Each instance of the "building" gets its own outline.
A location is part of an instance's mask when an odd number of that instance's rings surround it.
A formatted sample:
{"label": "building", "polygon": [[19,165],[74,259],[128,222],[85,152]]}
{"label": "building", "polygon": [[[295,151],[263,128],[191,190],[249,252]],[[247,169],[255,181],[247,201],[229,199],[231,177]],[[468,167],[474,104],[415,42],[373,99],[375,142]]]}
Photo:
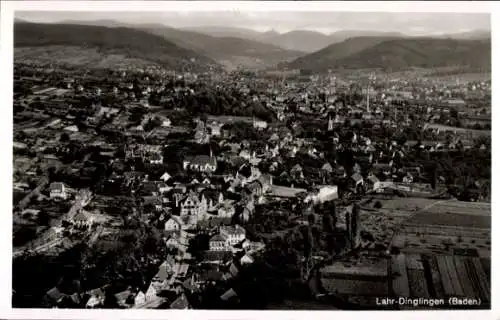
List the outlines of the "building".
{"label": "building", "polygon": [[379,191],[381,188],[381,183],[379,179],[374,175],[370,175],[367,180],[367,184],[368,190],[373,191]]}
{"label": "building", "polygon": [[180,204],[180,216],[183,217],[190,216],[197,217],[206,213],[206,208],[195,193],[191,191],[186,197]]}
{"label": "building", "polygon": [[238,225],[234,226],[225,226],[220,228],[220,234],[226,238],[229,245],[232,246],[236,244],[245,240],[246,234],[246,233],[245,229]]}
{"label": "building", "polygon": [[177,217],[176,216],[172,216],[165,222],[164,227],[165,231],[177,231],[182,229],[184,225],[183,224],[181,220]]}
{"label": "building", "polygon": [[215,157],[211,156],[201,155],[191,157],[186,157],[183,162],[183,166],[184,170],[188,170],[188,169],[200,172],[215,172],[217,169],[217,161]]}
{"label": "building", "polygon": [[149,158],[150,165],[151,164],[162,164],[163,162],[163,157],[162,155],[157,153],[153,153]]}
{"label": "building", "polygon": [[50,198],[53,199],[61,199],[65,200],[68,198],[68,194],[66,188],[64,184],[59,182],[55,182],[50,184]]}
{"label": "building", "polygon": [[71,219],[73,224],[76,228],[91,228],[94,224],[94,217],[89,213],[83,210],[81,210]]}
{"label": "building", "polygon": [[331,201],[338,199],[338,187],[334,185],[328,185],[326,186],[321,186],[316,193],[311,194],[306,197],[305,202],[311,202],[315,204],[319,204]]}
{"label": "building", "polygon": [[253,127],[260,130],[265,129],[266,129],[268,125],[266,121],[260,120],[256,120],[254,117],[253,122]]}
{"label": "building", "polygon": [[246,237],[246,231],[241,226],[237,225],[235,226],[224,226],[220,228],[219,233],[213,236],[209,241],[209,247],[211,251],[230,251],[233,246],[239,243],[244,241]]}
{"label": "building", "polygon": [[227,241],[226,237],[220,234],[217,234],[210,238],[209,243],[209,249],[212,251],[228,251]]}

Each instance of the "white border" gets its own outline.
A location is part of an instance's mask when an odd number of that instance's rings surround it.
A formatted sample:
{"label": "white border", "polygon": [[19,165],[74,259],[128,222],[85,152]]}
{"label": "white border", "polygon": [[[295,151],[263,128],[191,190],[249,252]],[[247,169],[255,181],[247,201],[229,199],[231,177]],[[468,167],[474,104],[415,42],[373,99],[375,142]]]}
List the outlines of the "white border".
{"label": "white border", "polygon": [[[500,56],[498,36],[496,30],[500,30],[500,4],[492,2],[447,2],[429,1],[373,2],[369,1],[357,2],[313,2],[281,1],[264,2],[252,1],[246,2],[220,1],[216,2],[188,1],[159,2],[155,1],[2,1],[0,36],[1,42],[1,70],[2,87],[0,115],[3,155],[1,171],[1,192],[4,209],[1,214],[2,220],[0,224],[0,243],[3,263],[0,263],[0,317],[12,319],[92,319],[96,318],[111,319],[160,319],[166,317],[170,319],[246,319],[261,317],[272,317],[276,319],[304,318],[310,316],[320,319],[330,319],[334,317],[347,317],[351,319],[371,317],[382,319],[419,319],[423,317],[439,319],[447,318],[460,319],[500,319],[499,287],[494,280],[499,279],[494,274],[492,282],[492,311],[450,311],[420,312],[416,311],[404,312],[354,312],[340,311],[333,314],[328,311],[285,311],[186,311],[164,310],[129,310],[115,311],[109,310],[11,309],[11,251],[12,219],[11,215],[12,191],[12,64],[12,26],[14,10],[33,11],[206,11],[345,11],[372,12],[442,12],[467,13],[472,12],[491,13],[493,44],[492,58]],[[496,80],[499,64],[493,60],[493,105],[500,103],[499,97],[500,87]],[[498,266],[499,254],[497,237],[493,231],[492,271]],[[498,172],[494,170],[492,174],[493,182],[493,199],[499,199],[497,183]],[[493,124],[493,150],[500,149],[500,144],[495,137],[496,130]],[[498,218],[494,218],[497,206],[494,200],[492,206],[493,227],[496,228]]]}

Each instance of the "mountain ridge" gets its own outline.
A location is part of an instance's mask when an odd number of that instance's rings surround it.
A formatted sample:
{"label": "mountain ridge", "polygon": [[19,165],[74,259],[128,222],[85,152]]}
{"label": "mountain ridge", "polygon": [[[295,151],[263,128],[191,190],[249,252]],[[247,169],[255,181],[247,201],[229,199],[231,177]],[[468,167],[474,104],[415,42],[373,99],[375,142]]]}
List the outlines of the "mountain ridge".
{"label": "mountain ridge", "polygon": [[323,49],[280,66],[294,69],[321,70],[340,68],[351,69],[379,68],[386,69],[402,69],[414,67],[431,68],[452,66],[491,69],[491,42],[486,40],[467,40],[443,39],[427,37],[402,38],[394,37],[383,38],[369,37],[358,37],[348,39],[342,42],[331,45]]}
{"label": "mountain ridge", "polygon": [[222,64],[229,69],[233,69],[241,65],[247,68],[255,68],[259,69],[277,66],[280,63],[292,60],[306,53],[295,50],[284,49],[271,43],[260,42],[255,40],[240,38],[232,36],[217,37],[197,32],[179,29],[155,23],[151,24],[127,24],[112,20],[78,21],[69,21],[69,22],[78,25],[95,25],[107,27],[125,27],[145,31],[163,38],[174,43],[179,46],[197,52],[214,60]]}
{"label": "mountain ridge", "polygon": [[[78,47],[85,49],[97,49],[98,56],[94,57],[99,61],[104,60],[109,56],[119,55],[161,65],[168,68],[177,69],[192,69],[207,70],[211,67],[217,67],[216,63],[211,59],[192,51],[178,46],[172,42],[168,41],[161,37],[147,32],[131,28],[95,26],[72,24],[44,24],[19,22],[14,24],[14,48],[33,48],[61,46]],[[82,50],[82,54],[89,51]],[[75,57],[75,60],[83,57]]]}

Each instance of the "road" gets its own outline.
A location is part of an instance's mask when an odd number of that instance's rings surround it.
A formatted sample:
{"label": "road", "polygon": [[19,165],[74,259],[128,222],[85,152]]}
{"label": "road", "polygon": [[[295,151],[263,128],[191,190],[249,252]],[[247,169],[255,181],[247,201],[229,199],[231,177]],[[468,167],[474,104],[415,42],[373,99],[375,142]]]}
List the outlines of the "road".
{"label": "road", "polygon": [[44,177],[39,183],[35,189],[34,189],[20,201],[19,201],[18,205],[17,205],[20,210],[22,210],[28,205],[31,200],[32,197],[35,196],[39,195],[41,190],[47,185],[49,181],[47,177]]}

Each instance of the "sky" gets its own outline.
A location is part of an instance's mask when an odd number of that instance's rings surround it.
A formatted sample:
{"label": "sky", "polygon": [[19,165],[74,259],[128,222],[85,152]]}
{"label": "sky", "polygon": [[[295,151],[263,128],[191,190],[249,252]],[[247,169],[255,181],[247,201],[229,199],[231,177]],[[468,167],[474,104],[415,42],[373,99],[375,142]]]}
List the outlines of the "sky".
{"label": "sky", "polygon": [[33,11],[17,11],[14,17],[34,22],[55,22],[67,20],[114,20],[129,23],[159,23],[176,28],[210,26],[222,26],[244,28],[260,31],[274,30],[280,32],[287,32],[293,30],[312,30],[327,34],[341,30],[358,30],[395,31],[413,35],[442,34],[457,33],[480,29],[485,30],[490,30],[490,15],[486,13],[444,13],[440,12],[428,13],[386,12],[292,12],[261,11],[247,12],[228,11],[168,12],[95,12]]}

